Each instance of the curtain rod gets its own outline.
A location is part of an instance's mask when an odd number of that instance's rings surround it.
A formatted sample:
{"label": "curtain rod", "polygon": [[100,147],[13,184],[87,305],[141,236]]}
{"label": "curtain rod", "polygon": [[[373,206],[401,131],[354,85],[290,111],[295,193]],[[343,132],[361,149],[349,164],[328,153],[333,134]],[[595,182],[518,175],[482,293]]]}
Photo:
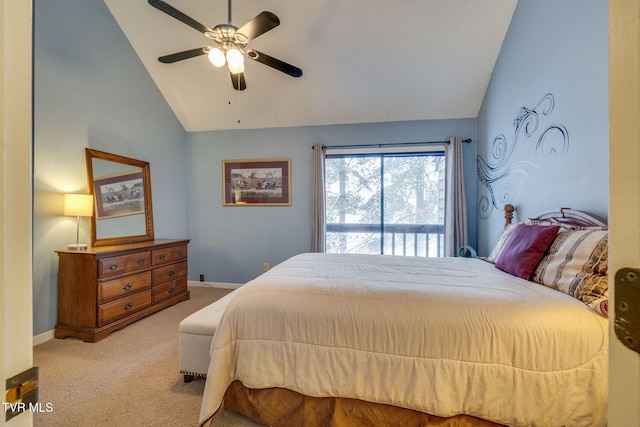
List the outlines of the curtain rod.
{"label": "curtain rod", "polygon": [[[323,148],[328,149],[334,149],[357,148],[377,148],[388,147],[409,146],[432,145],[440,144],[439,145],[450,143],[446,140],[444,141],[416,142],[397,143],[375,144],[344,145],[335,145],[327,146],[323,145]],[[472,138],[462,140],[462,142],[467,143],[472,143]],[[312,145],[312,149],[314,148]]]}

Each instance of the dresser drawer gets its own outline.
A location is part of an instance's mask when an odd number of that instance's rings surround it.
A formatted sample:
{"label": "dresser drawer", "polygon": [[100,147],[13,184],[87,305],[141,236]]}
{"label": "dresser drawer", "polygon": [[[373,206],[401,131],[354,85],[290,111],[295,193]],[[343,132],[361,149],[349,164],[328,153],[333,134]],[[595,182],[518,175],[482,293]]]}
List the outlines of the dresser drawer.
{"label": "dresser drawer", "polygon": [[151,251],[147,251],[145,252],[141,252],[129,255],[127,257],[128,271],[135,271],[148,268],[151,266]]}
{"label": "dresser drawer", "polygon": [[179,245],[181,246],[176,246],[171,248],[171,257],[172,261],[176,261],[186,259],[187,257],[187,245]]}
{"label": "dresser drawer", "polygon": [[121,278],[107,281],[98,284],[98,304],[102,304],[109,301],[134,293],[143,289],[147,289],[151,287],[151,271],[135,274]]}
{"label": "dresser drawer", "polygon": [[157,268],[152,271],[152,281],[154,287],[165,283],[179,279],[186,279],[187,275],[187,262],[185,261]]}
{"label": "dresser drawer", "polygon": [[151,252],[149,251],[132,254],[113,257],[98,259],[98,277],[102,277],[113,276],[151,267]]}
{"label": "dresser drawer", "polygon": [[150,306],[151,304],[151,290],[146,290],[125,297],[112,302],[100,305],[98,311],[98,326],[102,326],[123,317]]}
{"label": "dresser drawer", "polygon": [[187,284],[186,280],[175,280],[175,281],[156,286],[152,290],[152,303],[155,304],[163,300],[182,293],[186,292],[187,288]]}
{"label": "dresser drawer", "polygon": [[152,261],[153,265],[159,265],[182,260],[187,258],[187,245],[181,245],[155,250],[152,253]]}

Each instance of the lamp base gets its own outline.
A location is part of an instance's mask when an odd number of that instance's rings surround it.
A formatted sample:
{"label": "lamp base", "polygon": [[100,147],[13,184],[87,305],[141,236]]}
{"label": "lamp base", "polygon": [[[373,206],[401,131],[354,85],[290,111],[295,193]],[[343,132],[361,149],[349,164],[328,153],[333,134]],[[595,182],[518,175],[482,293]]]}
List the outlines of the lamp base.
{"label": "lamp base", "polygon": [[85,251],[88,249],[88,245],[86,244],[68,244],[67,247],[68,250],[79,251]]}

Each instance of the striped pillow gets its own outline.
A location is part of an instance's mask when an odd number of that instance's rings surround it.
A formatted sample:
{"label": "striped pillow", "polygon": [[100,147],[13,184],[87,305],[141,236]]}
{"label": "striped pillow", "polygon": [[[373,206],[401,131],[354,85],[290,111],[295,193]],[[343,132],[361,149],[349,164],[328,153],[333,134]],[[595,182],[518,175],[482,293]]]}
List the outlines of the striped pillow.
{"label": "striped pillow", "polygon": [[525,225],[532,225],[559,226],[564,229],[560,231],[571,230],[608,230],[608,226],[591,226],[578,224],[570,221],[561,221],[553,218],[541,220],[528,218],[524,221]]}
{"label": "striped pillow", "polygon": [[533,275],[532,280],[575,297],[603,316],[607,316],[608,296],[608,230],[573,230],[559,233],[549,248],[548,252],[539,263]]}

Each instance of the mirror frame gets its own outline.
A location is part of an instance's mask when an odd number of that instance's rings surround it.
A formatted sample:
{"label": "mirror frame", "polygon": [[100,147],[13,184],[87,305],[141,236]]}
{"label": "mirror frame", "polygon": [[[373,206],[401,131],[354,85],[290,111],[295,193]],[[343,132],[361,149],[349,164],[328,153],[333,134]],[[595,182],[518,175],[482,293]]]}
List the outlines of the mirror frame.
{"label": "mirror frame", "polygon": [[[91,247],[117,245],[150,241],[154,240],[153,217],[151,190],[150,165],[148,162],[130,158],[93,149],[85,148],[87,175],[89,189],[89,193],[94,197],[94,211],[91,220]],[[134,235],[117,237],[101,238],[97,238],[96,223],[96,207],[94,190],[93,159],[99,159],[141,168],[143,178],[145,217],[146,233],[141,235]]]}

